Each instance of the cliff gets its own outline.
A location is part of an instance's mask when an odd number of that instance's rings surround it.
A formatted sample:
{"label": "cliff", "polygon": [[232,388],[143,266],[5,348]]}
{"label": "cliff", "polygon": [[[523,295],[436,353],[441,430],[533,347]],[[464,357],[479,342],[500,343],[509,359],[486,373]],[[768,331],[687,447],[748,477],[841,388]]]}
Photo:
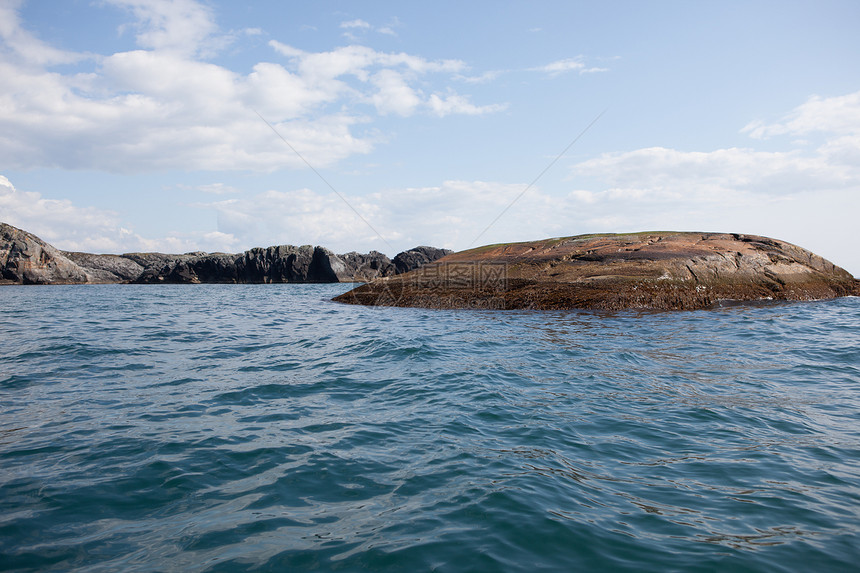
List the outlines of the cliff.
{"label": "cliff", "polygon": [[393,261],[376,250],[364,255],[354,252],[338,255],[323,247],[285,245],[251,249],[241,253],[189,253],[185,254],[135,253],[108,255],[60,251],[32,234],[0,222],[0,284],[76,284],[137,283],[159,284],[174,283],[293,283],[362,282],[407,272],[452,252],[425,246],[398,253]]}
{"label": "cliff", "polygon": [[81,266],[72,261],[61,252],[34,235],[0,222],[0,283],[43,284],[49,283],[70,284],[88,282],[91,278]]}
{"label": "cliff", "polygon": [[339,302],[369,305],[438,308],[546,309],[695,309],[711,307],[725,300],[801,300],[824,299],[860,293],[860,281],[823,258],[790,243],[759,236],[721,233],[648,232],[631,234],[586,235],[520,243],[492,245],[448,255],[418,269],[397,276],[379,279],[335,298]]}

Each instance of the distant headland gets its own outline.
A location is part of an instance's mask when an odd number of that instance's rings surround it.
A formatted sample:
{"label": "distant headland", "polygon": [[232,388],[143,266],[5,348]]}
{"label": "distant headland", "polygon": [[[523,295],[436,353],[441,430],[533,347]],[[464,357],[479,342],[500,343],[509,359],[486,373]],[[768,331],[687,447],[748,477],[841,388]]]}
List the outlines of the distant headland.
{"label": "distant headland", "polygon": [[794,300],[826,299],[849,295],[860,296],[860,282],[847,271],[806,250],[786,242],[754,235],[693,232],[643,232],[639,233],[584,235],[527,242],[492,245],[455,253],[404,274],[377,279],[333,299],[340,302],[366,305],[417,307],[445,309],[466,308],[508,309],[698,309],[711,307],[723,301]]}
{"label": "distant headland", "polygon": [[60,251],[33,234],[0,222],[0,284],[102,284],[125,283],[160,284],[223,283],[313,283],[364,282],[408,272],[451,253],[450,250],[421,246],[400,253],[392,259],[376,250],[366,254],[354,252],[338,255],[323,247],[283,245],[252,249],[241,253],[206,253],[166,254],[160,253],[96,254]]}

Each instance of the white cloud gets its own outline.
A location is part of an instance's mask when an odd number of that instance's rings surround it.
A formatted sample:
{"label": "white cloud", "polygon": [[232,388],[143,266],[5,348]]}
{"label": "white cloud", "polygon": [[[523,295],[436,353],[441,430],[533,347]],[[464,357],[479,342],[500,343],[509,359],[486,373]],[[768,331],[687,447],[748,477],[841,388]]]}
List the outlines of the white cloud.
{"label": "white cloud", "polygon": [[493,81],[503,74],[509,72],[506,70],[490,70],[492,71],[487,71],[475,76],[457,75],[456,79],[472,84],[478,84],[487,83]]}
{"label": "white cloud", "polygon": [[752,138],[761,139],[785,134],[798,135],[805,135],[816,132],[821,132],[840,135],[860,135],[860,91],[845,95],[827,98],[814,96],[798,107],[780,121],[772,124],[768,124],[761,120],[752,121],[740,131],[749,134]]}
{"label": "white cloud", "polygon": [[[523,191],[525,184],[504,184],[495,182],[450,180],[433,187],[391,189],[365,196],[343,195],[348,203],[334,193],[321,193],[307,189],[288,191],[273,190],[250,197],[214,202],[199,206],[218,211],[218,230],[240,238],[247,244],[262,245],[277,243],[305,243],[322,244],[338,252],[375,249],[392,254],[422,244],[458,249],[466,248],[493,219]],[[507,216],[498,221],[480,242],[484,243],[502,240],[526,240],[564,231],[559,221],[559,205],[550,197],[532,188]],[[350,205],[362,216],[357,216]]]}
{"label": "white cloud", "polygon": [[741,130],[756,139],[783,135],[796,136],[817,132],[824,138],[822,144],[811,150],[807,141],[799,142],[801,147],[788,151],[766,152],[748,148],[732,148],[701,152],[676,150],[659,147],[642,149],[620,153],[609,153],[575,165],[572,172],[578,176],[595,177],[609,185],[613,193],[626,194],[633,198],[646,194],[673,193],[678,196],[717,194],[721,196],[731,193],[752,193],[774,197],[847,190],[860,191],[860,91],[843,96],[828,98],[813,97],[795,109],[780,122],[769,124],[758,121],[749,124]]}
{"label": "white cloud", "polygon": [[61,250],[100,253],[115,253],[157,251],[169,253],[180,253],[200,250],[233,252],[240,242],[234,236],[218,231],[203,233],[172,233],[167,236],[154,239],[144,237],[122,225],[119,214],[112,211],[90,207],[81,207],[66,199],[47,199],[37,192],[17,190],[6,177],[0,175],[0,221],[4,222],[34,234]]}
{"label": "white cloud", "polygon": [[574,59],[565,59],[552,62],[536,69],[537,71],[541,71],[552,75],[556,75],[570,71],[580,71],[584,69],[585,65],[579,57]]}
{"label": "white cloud", "polygon": [[11,50],[20,64],[27,65],[46,66],[71,63],[82,59],[86,56],[57,49],[43,42],[24,29],[18,13],[23,0],[10,0],[0,3],[0,37],[5,45]]}
{"label": "white cloud", "polygon": [[44,199],[39,193],[18,191],[6,177],[0,176],[0,220],[9,224],[33,233],[50,242],[62,242],[66,250],[77,250],[86,247],[112,244],[119,239],[120,230],[118,215],[113,212],[90,207],[86,208],[77,207],[68,200]]}
{"label": "white cloud", "polygon": [[[111,0],[137,17],[137,41],[144,49],[91,57],[92,70],[68,74],[49,70],[45,66],[78,60],[82,57],[55,50],[23,30],[15,3],[0,6],[0,37],[8,49],[0,53],[0,168],[56,167],[130,173],[163,169],[264,170],[303,165],[256,115],[259,111],[313,166],[324,167],[352,155],[367,153],[381,140],[370,127],[363,129],[378,114],[410,115],[422,111],[439,115],[439,103],[431,104],[419,88],[428,73],[452,76],[466,68],[460,60],[429,60],[412,54],[380,52],[363,46],[348,46],[321,52],[306,52],[272,40],[269,45],[287,60],[281,63],[259,62],[246,75],[200,59],[222,41],[210,8],[190,0],[176,1]],[[445,113],[488,113],[497,107],[454,104],[466,99],[455,94]]]}
{"label": "white cloud", "polygon": [[363,32],[372,31],[381,34],[393,36],[397,35],[395,28],[401,24],[395,16],[390,22],[390,24],[383,26],[374,26],[362,19],[357,19],[341,22],[339,28],[348,30],[344,34],[347,38],[354,39],[353,32],[356,31]]}
{"label": "white cloud", "polygon": [[582,56],[558,60],[542,66],[531,68],[530,71],[535,71],[547,74],[551,77],[555,77],[568,72],[576,72],[580,74],[602,72],[608,71],[609,68],[587,67]]}
{"label": "white cloud", "polygon": [[403,116],[410,116],[420,104],[421,100],[417,92],[411,88],[401,74],[391,69],[384,69],[374,74],[371,81],[378,90],[372,97],[373,102],[377,110],[382,114],[394,113]]}
{"label": "white cloud", "polygon": [[356,28],[363,29],[368,29],[372,26],[367,22],[363,20],[359,19],[354,20],[341,22],[340,25],[341,28],[350,29]]}
{"label": "white cloud", "polygon": [[439,72],[444,73],[455,73],[466,69],[465,61],[451,59],[441,60],[431,60],[401,52],[397,53],[380,52],[366,46],[354,45],[337,48],[328,52],[307,52],[274,40],[268,44],[282,55],[294,60],[299,72],[305,75],[321,78],[334,78],[345,75],[352,75],[366,82],[369,67],[403,67],[417,73]]}
{"label": "white cloud", "polygon": [[193,54],[208,47],[207,43],[218,30],[213,14],[208,7],[194,0],[105,0],[109,3],[130,10],[137,19],[135,26],[137,30],[136,39],[140,47],[157,50]]}
{"label": "white cloud", "polygon": [[[258,246],[281,244],[321,244],[338,252],[379,250],[390,255],[422,243],[459,250],[477,245],[597,232],[617,232],[643,230],[692,230],[752,233],[784,239],[805,247],[860,275],[860,257],[853,241],[856,213],[860,211],[860,194],[855,186],[829,190],[810,190],[787,195],[748,192],[708,178],[697,184],[692,176],[683,176],[675,185],[636,186],[619,178],[618,185],[597,184],[593,189],[575,188],[560,196],[534,186],[521,196],[526,183],[448,180],[435,187],[387,189],[364,197],[343,193],[348,205],[337,194],[306,189],[271,190],[253,195],[243,193],[193,206],[217,213],[218,229],[203,233],[173,233],[153,241],[124,228],[115,212],[75,206],[68,200],[46,200],[37,193],[21,193],[0,177],[0,219],[28,230],[64,249],[100,252],[160,251],[164,252],[213,251],[235,252]],[[379,237],[364,221],[381,233]],[[475,241],[491,222],[492,226]],[[494,220],[511,205],[501,218]]]}
{"label": "white cloud", "polygon": [[854,247],[853,231],[856,215],[860,208],[860,94],[851,94],[834,98],[812,98],[778,123],[770,124],[759,122],[748,125],[743,131],[756,138],[784,135],[795,136],[818,132],[824,141],[815,149],[805,142],[790,151],[766,152],[748,148],[732,148],[707,151],[686,151],[657,147],[607,154],[574,165],[572,171],[575,181],[588,188],[571,191],[566,200],[578,203],[591,217],[582,221],[587,228],[597,230],[674,229],[744,232],[771,236],[790,241],[810,249],[860,276],[860,256]]}
{"label": "white cloud", "polygon": [[429,99],[428,104],[432,110],[437,116],[442,117],[452,114],[481,115],[489,113],[495,113],[506,109],[507,105],[503,104],[494,104],[482,106],[477,106],[471,103],[467,97],[456,94],[450,94],[444,97],[437,94],[432,94]]}
{"label": "white cloud", "polygon": [[573,169],[574,175],[598,178],[616,189],[634,189],[634,196],[642,187],[650,192],[673,192],[682,196],[705,191],[709,193],[739,191],[776,195],[792,194],[818,188],[836,189],[854,183],[858,174],[858,166],[836,165],[823,154],[807,156],[797,151],[785,152],[763,152],[740,148],[719,149],[711,152],[688,152],[658,147],[619,153],[608,153],[576,165]]}

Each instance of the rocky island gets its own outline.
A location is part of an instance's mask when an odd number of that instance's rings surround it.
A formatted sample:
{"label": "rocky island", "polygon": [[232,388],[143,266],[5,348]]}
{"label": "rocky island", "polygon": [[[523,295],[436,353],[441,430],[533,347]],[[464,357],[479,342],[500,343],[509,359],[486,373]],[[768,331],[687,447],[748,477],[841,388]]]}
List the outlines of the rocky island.
{"label": "rocky island", "polygon": [[540,309],[700,309],[714,306],[723,301],[792,300],[825,299],[849,295],[860,295],[860,282],[845,270],[808,251],[786,242],[754,235],[690,232],[644,232],[640,233],[584,235],[527,242],[491,245],[448,255],[432,263],[403,274],[377,279],[333,299],[340,302],[367,305],[435,308]]}
{"label": "rocky island", "polygon": [[61,251],[32,234],[7,224],[0,222],[0,284],[99,284],[122,283],[164,284],[223,283],[308,283],[363,282],[407,272],[453,252],[423,245],[400,253],[392,259],[376,250],[366,254],[354,252],[338,255],[323,247],[284,245],[250,249],[241,253],[208,253],[198,252],[175,255],[159,253],[96,254]]}

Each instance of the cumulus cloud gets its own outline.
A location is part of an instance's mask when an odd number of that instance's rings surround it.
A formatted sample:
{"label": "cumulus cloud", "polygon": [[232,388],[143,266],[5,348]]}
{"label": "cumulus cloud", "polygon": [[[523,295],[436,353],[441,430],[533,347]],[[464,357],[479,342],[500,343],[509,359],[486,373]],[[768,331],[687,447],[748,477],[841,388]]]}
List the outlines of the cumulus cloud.
{"label": "cumulus cloud", "polygon": [[14,60],[20,65],[28,65],[45,66],[71,63],[86,58],[84,54],[78,54],[57,49],[43,42],[24,29],[18,13],[23,0],[10,0],[0,4],[0,38],[13,55]]}
{"label": "cumulus cloud", "polygon": [[762,152],[747,148],[720,149],[708,152],[694,152],[655,147],[619,153],[608,153],[576,165],[573,169],[574,175],[599,178],[618,193],[626,188],[633,197],[645,190],[651,193],[673,193],[679,196],[704,192],[709,194],[739,191],[776,195],[782,195],[801,192],[814,188],[841,188],[854,182],[858,172],[857,168],[846,165],[835,165],[823,154],[807,156],[797,151],[783,152]]}
{"label": "cumulus cloud", "polygon": [[79,206],[67,199],[46,199],[39,192],[18,190],[5,176],[0,176],[0,221],[4,222],[32,233],[62,250],[101,253],[112,253],[158,251],[172,253],[179,253],[200,250],[229,252],[237,249],[239,242],[237,238],[220,231],[201,233],[171,233],[164,237],[148,238],[140,235],[123,225],[119,214],[109,210]]}
{"label": "cumulus cloud", "polygon": [[218,29],[213,13],[208,7],[193,0],[106,0],[109,4],[128,9],[135,15],[137,21],[132,25],[137,31],[136,38],[138,45],[144,48],[190,54],[206,49],[210,40]]}
{"label": "cumulus cloud", "polygon": [[[265,245],[273,242],[322,244],[339,252],[375,249],[392,254],[420,244],[428,244],[455,249],[466,249],[490,223],[525,189],[526,185],[494,182],[449,180],[437,186],[391,189],[365,196],[314,191],[310,189],[272,190],[252,196],[213,202],[199,206],[217,210],[219,231],[242,238],[249,244]],[[558,216],[568,208],[532,187],[508,217],[501,218],[481,239],[482,243],[504,240],[523,240],[564,232],[565,219]]]}
{"label": "cumulus cloud", "polygon": [[174,236],[163,237],[156,240],[144,238],[123,226],[117,213],[109,210],[78,206],[67,199],[46,199],[38,192],[17,190],[6,177],[0,176],[0,221],[30,232],[60,249],[68,251],[79,251],[99,253],[117,253],[135,251],[152,251],[183,252],[196,241]]}
{"label": "cumulus cloud", "polygon": [[[644,173],[642,162],[655,155],[657,164],[684,166],[686,161],[709,162],[708,157],[684,157],[683,152],[650,151],[642,155],[608,156],[576,165],[597,180],[590,188],[573,183],[564,194],[521,183],[447,180],[435,186],[394,188],[363,196],[310,189],[273,189],[260,193],[235,193],[191,206],[217,214],[217,229],[203,233],[172,233],[157,239],[144,238],[123,226],[117,213],[74,205],[70,200],[46,200],[37,193],[22,193],[0,178],[0,219],[31,231],[65,249],[95,252],[125,252],[147,250],[167,252],[210,251],[237,252],[251,247],[279,244],[322,244],[338,252],[379,250],[390,255],[422,243],[459,250],[482,244],[598,232],[649,230],[693,230],[755,233],[781,238],[809,248],[860,276],[860,258],[850,238],[860,201],[857,185],[830,189],[815,187],[788,194],[747,191],[720,180],[716,173],[698,180],[694,173],[679,174],[676,181],[667,173],[637,185],[632,174],[613,176],[613,167]],[[194,189],[219,193],[225,187],[215,184]],[[512,203],[501,219],[494,220]]]}
{"label": "cumulus cloud", "polygon": [[816,132],[823,132],[831,134],[859,136],[860,132],[860,91],[845,95],[826,98],[815,95],[777,122],[769,124],[761,120],[754,121],[745,126],[741,131],[756,139],[765,139],[770,137],[788,134],[797,135],[805,135]]}
{"label": "cumulus cloud", "polygon": [[817,147],[792,143],[788,151],[760,151],[753,148],[731,148],[702,151],[690,151],[656,147],[604,154],[576,164],[571,168],[572,180],[583,187],[568,193],[566,200],[578,205],[593,216],[582,221],[586,228],[598,230],[658,228],[749,232],[782,238],[811,249],[860,275],[860,255],[847,246],[853,243],[850,233],[860,205],[860,96],[859,92],[832,98],[812,97],[776,123],[752,122],[741,131],[755,138],[808,135],[814,132],[823,140]]}
{"label": "cumulus cloud", "polygon": [[[54,240],[71,236],[73,241],[80,236],[104,235],[119,227],[118,215],[111,211],[92,208],[82,208],[74,205],[67,199],[59,200],[43,198],[39,193],[18,191],[6,177],[0,175],[0,216],[3,222],[42,235],[45,240]],[[69,222],[74,222],[75,229],[69,229]]]}
{"label": "cumulus cloud", "polygon": [[817,148],[807,149],[805,145],[787,151],[766,152],[748,148],[731,148],[708,151],[686,151],[656,147],[616,153],[608,153],[575,165],[572,172],[575,176],[594,177],[607,184],[611,193],[637,198],[645,194],[672,194],[679,197],[694,194],[724,196],[728,193],[752,193],[776,197],[818,192],[857,189],[860,178],[860,91],[849,95],[830,98],[813,97],[776,123],[752,122],[741,130],[755,139],[785,135],[795,136],[818,132],[825,140]]}
{"label": "cumulus cloud", "polygon": [[421,103],[421,99],[416,91],[410,87],[402,74],[390,69],[383,69],[372,76],[372,82],[378,91],[371,96],[377,111],[383,115],[393,113],[403,116],[410,116]]}
{"label": "cumulus cloud", "polygon": [[495,106],[448,105],[445,114],[439,114],[440,105],[422,92],[428,74],[440,74],[443,81],[465,69],[465,63],[458,60],[431,60],[407,53],[388,53],[362,46],[346,46],[328,51],[307,52],[273,40],[269,45],[281,62],[260,62],[249,73],[236,72],[205,59],[227,36],[220,35],[211,9],[195,1],[110,0],[134,16],[135,37],[140,49],[87,57],[92,68],[85,72],[62,72],[50,68],[56,64],[79,61],[85,56],[57,51],[24,30],[15,3],[0,6],[0,38],[8,50],[0,51],[0,168],[58,167],[67,169],[97,169],[125,173],[170,169],[232,170],[233,169],[270,170],[304,164],[294,155],[284,153],[283,145],[257,115],[262,114],[311,163],[322,168],[352,155],[368,153],[381,139],[369,124],[378,115],[447,114],[497,110]]}
{"label": "cumulus cloud", "polygon": [[[217,218],[217,229],[207,232],[174,232],[158,238],[144,237],[130,229],[116,212],[76,205],[71,201],[46,199],[38,193],[18,191],[6,178],[0,176],[0,220],[34,233],[61,249],[117,253],[138,251],[187,252],[196,250],[235,252],[258,246],[281,244],[320,244],[339,252],[379,250],[392,256],[400,251],[422,244],[458,249],[467,248],[478,236],[527,186],[522,183],[450,180],[436,186],[389,189],[365,196],[306,189],[273,189],[257,194],[231,193],[236,190],[220,184],[194,186],[194,190],[226,195],[191,205],[196,209],[214,212]],[[533,187],[481,239],[481,243],[527,239],[575,232],[575,226],[570,226],[577,204],[571,201],[561,202]]]}
{"label": "cumulus cloud", "polygon": [[[6,178],[0,176],[0,220],[34,233],[61,249],[117,253],[139,251],[186,252],[199,250],[235,252],[258,246],[281,244],[321,244],[338,252],[379,250],[392,255],[422,243],[455,249],[465,249],[527,186],[495,182],[449,180],[437,186],[389,189],[365,196],[302,189],[274,189],[255,194],[239,193],[194,204],[193,208],[215,212],[218,229],[204,233],[176,232],[155,239],[142,236],[122,224],[121,217],[116,212],[74,205],[70,200],[47,200],[38,193],[17,191]],[[532,187],[506,217],[498,221],[481,239],[482,243],[506,240],[522,240],[562,233],[570,234],[569,218],[562,215],[574,202],[559,204],[557,200]],[[218,184],[193,188],[218,194],[234,189]]]}

